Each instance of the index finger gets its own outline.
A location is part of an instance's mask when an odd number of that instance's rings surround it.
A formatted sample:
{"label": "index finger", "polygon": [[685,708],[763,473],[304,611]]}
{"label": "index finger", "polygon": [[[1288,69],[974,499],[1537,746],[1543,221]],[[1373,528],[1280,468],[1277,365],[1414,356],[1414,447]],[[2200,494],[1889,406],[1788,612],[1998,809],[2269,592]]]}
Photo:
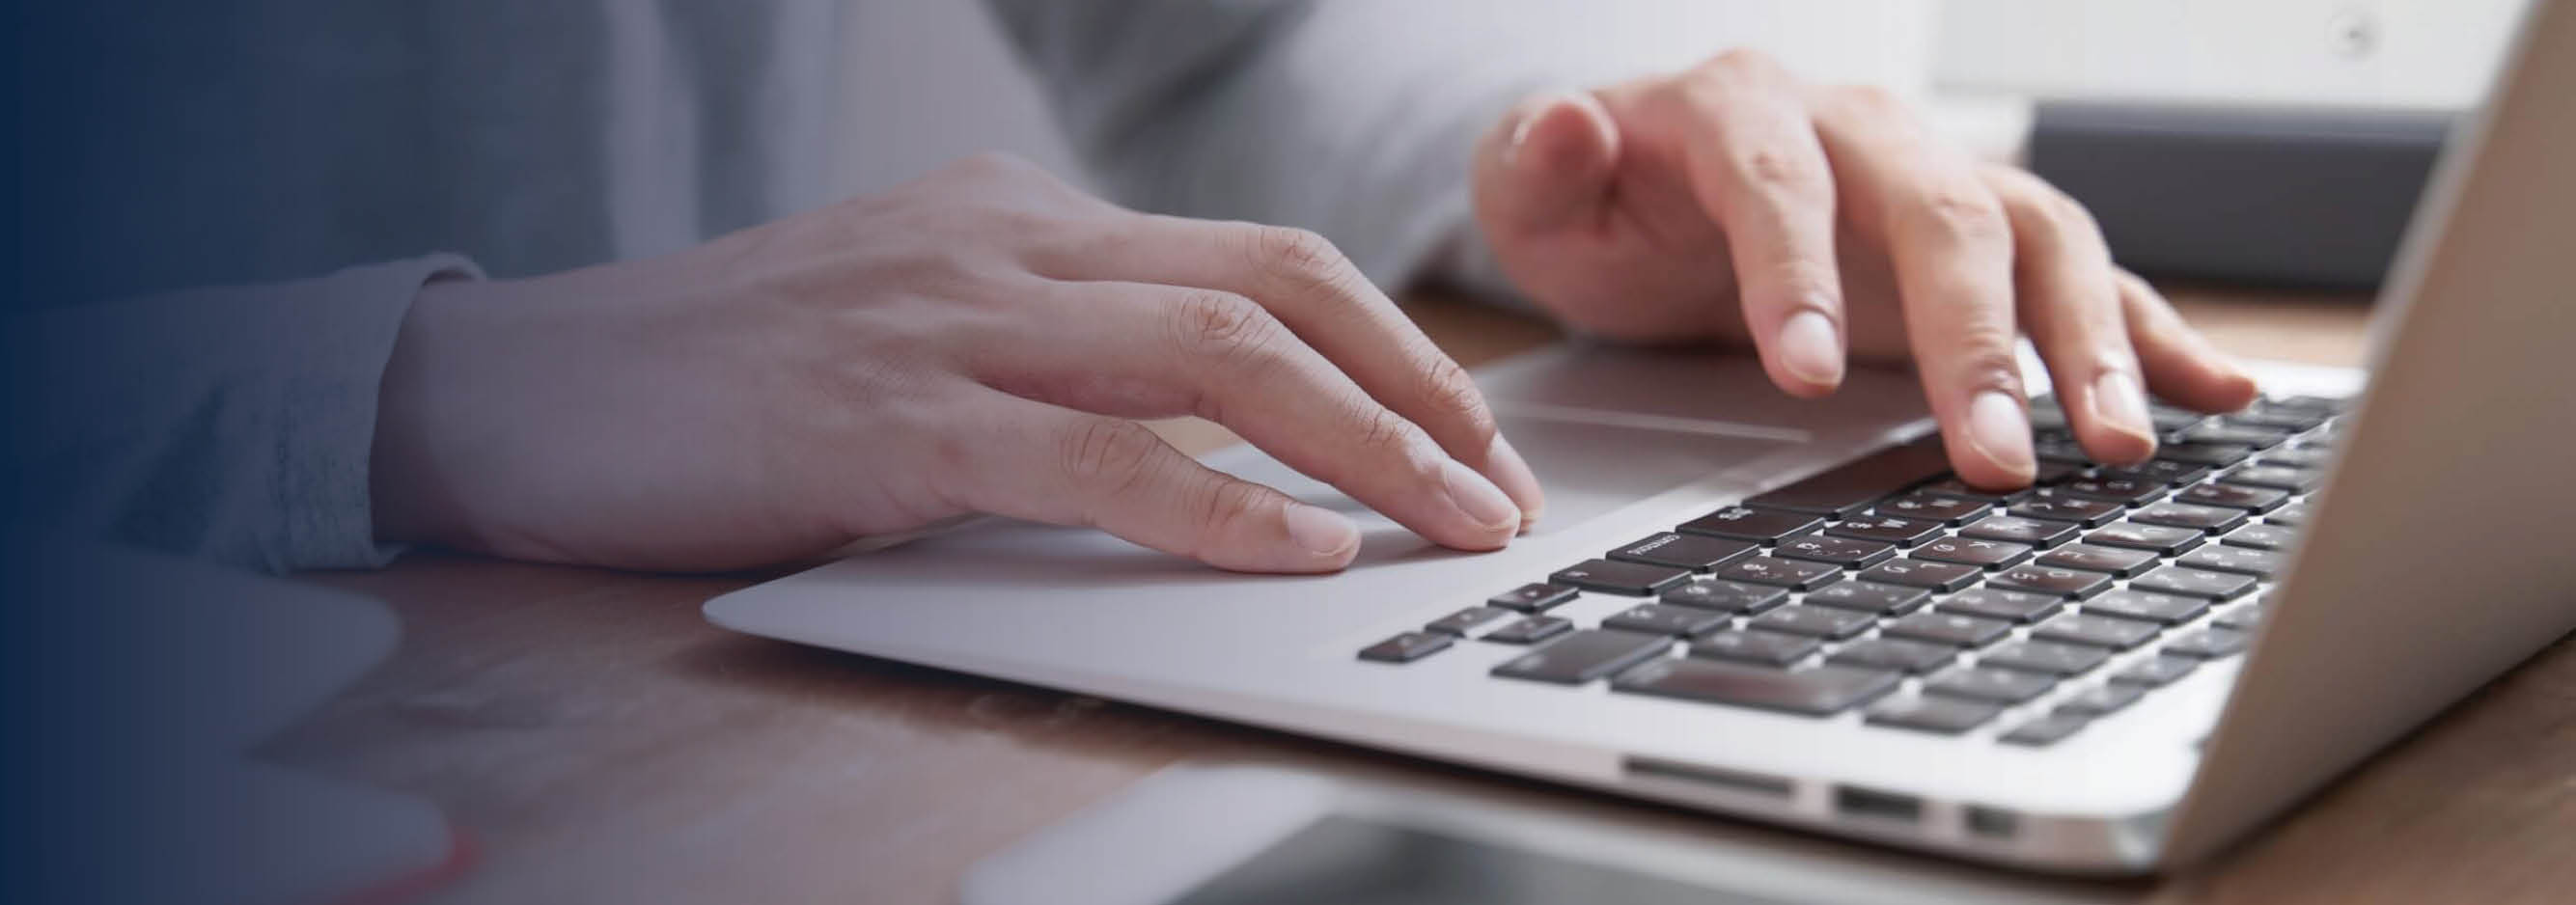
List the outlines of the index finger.
{"label": "index finger", "polygon": [[1844,374],[1843,306],[1834,243],[1836,192],[1828,161],[1794,79],[1766,58],[1744,50],[1717,57],[1679,78],[1683,159],[1695,199],[1725,233],[1749,331],[1773,382],[1793,395],[1818,396],[1834,391]]}
{"label": "index finger", "polygon": [[1845,208],[1855,230],[1884,244],[1894,268],[1909,338],[1930,407],[1940,423],[1951,462],[1962,478],[1980,487],[2005,488],[2028,485],[2036,469],[2025,398],[2016,357],[2012,229],[2004,209],[1963,154],[1930,139],[1903,105],[1880,89],[1839,89],[1819,99],[1816,113],[1820,136],[1846,199]]}
{"label": "index finger", "polygon": [[1502,434],[1484,397],[1468,374],[1329,242],[1309,231],[1241,222],[1216,222],[1158,215],[1141,215],[1079,250],[1039,264],[1052,275],[1076,279],[1146,282],[1217,289],[1254,299],[1373,398],[1421,428],[1448,455],[1492,481],[1521,509],[1524,529],[1537,519],[1545,500],[1535,475]]}

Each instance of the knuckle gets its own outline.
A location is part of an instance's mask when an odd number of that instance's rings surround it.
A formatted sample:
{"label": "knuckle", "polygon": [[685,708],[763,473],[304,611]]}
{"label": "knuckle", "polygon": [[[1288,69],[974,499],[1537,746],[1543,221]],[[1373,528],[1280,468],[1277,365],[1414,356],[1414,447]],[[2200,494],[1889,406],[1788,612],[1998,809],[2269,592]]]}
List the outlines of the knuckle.
{"label": "knuckle", "polygon": [[1266,273],[1302,282],[1323,282],[1334,278],[1336,270],[1343,262],[1339,251],[1320,234],[1301,228],[1266,226],[1254,230],[1250,243],[1254,266]]}
{"label": "knuckle", "polygon": [[1184,295],[1172,306],[1171,317],[1174,344],[1189,358],[1216,362],[1227,367],[1245,367],[1275,356],[1282,325],[1257,304],[1241,296],[1215,291],[1199,291]]}
{"label": "knuckle", "polygon": [[1229,480],[1212,480],[1198,495],[1195,526],[1197,534],[1203,537],[1224,537],[1260,507],[1265,495],[1259,487],[1248,482]]}
{"label": "knuckle", "polygon": [[1136,422],[1109,418],[1090,419],[1061,435],[1059,453],[1064,475],[1073,487],[1100,488],[1113,496],[1123,496],[1136,490],[1149,478],[1161,441],[1149,430]]}
{"label": "knuckle", "polygon": [[1812,154],[1800,154],[1779,146],[1767,146],[1753,149],[1740,156],[1736,165],[1746,181],[1757,189],[1809,198],[1831,187],[1821,158]]}
{"label": "knuckle", "polygon": [[1990,193],[1979,187],[1964,185],[1941,185],[1922,192],[1911,206],[1911,213],[1921,229],[1943,240],[1958,243],[1985,243],[2008,239],[2011,233],[2009,221],[1999,201]]}
{"label": "knuckle", "polygon": [[1357,448],[1370,455],[1384,459],[1400,459],[1408,456],[1416,444],[1420,429],[1395,413],[1381,407],[1372,406],[1363,415],[1356,436]]}
{"label": "knuckle", "polygon": [[1705,77],[1712,77],[1723,80],[1768,80],[1785,76],[1785,70],[1773,57],[1756,49],[1739,47],[1718,53],[1698,66],[1694,72]]}
{"label": "knuckle", "polygon": [[1832,103],[1856,115],[1879,119],[1910,116],[1910,109],[1905,100],[1892,90],[1878,84],[1855,84],[1834,87],[1829,96]]}
{"label": "knuckle", "polygon": [[1449,356],[1434,353],[1432,365],[1423,373],[1422,398],[1430,416],[1446,424],[1463,426],[1474,433],[1473,439],[1479,443],[1488,442],[1497,429],[1492,414],[1481,393],[1465,369]]}

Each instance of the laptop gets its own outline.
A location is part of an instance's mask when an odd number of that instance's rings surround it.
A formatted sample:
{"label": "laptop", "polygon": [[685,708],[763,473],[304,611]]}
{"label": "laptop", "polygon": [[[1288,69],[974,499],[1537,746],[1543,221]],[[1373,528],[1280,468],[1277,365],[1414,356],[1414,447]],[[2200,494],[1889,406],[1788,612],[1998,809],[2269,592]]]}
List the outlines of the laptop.
{"label": "laptop", "polygon": [[2565,554],[2576,497],[2563,457],[2576,445],[2568,350],[2576,341],[2576,127],[2576,3],[2543,1],[2530,9],[2512,64],[2447,154],[2382,299],[2369,372],[2265,366],[2266,400],[2219,418],[2158,408],[2165,443],[2152,465],[2120,470],[2085,462],[2044,400],[2034,407],[2042,479],[2024,493],[1984,494],[1947,475],[1911,378],[1862,372],[1822,403],[1782,398],[1750,360],[1563,346],[1479,371],[1502,424],[1551,492],[1548,519],[1505,551],[1469,555],[1436,548],[1247,447],[1210,456],[1211,465],[1353,513],[1367,533],[1356,563],[1336,576],[1271,577],[1223,574],[1093,532],[992,520],[823,566],[709,601],[711,621],[744,632],[1156,706],[1918,850],[2039,870],[2091,874],[2151,873],[2208,855],[2576,626],[2576,558]]}

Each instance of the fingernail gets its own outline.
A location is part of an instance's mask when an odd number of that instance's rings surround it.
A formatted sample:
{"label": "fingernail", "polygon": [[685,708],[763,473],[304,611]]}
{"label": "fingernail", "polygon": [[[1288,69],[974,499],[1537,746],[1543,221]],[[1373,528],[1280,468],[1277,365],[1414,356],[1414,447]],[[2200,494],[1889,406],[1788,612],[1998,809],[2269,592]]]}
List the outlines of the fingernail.
{"label": "fingernail", "polygon": [[1338,558],[1358,545],[1360,538],[1356,525],[1349,518],[1331,510],[1303,503],[1291,502],[1285,507],[1284,520],[1290,538],[1298,545],[1319,558]]}
{"label": "fingernail", "polygon": [[1973,399],[1969,415],[1969,441],[1991,462],[2013,472],[2028,473],[2036,468],[2031,442],[2031,428],[2021,402],[2009,394],[1999,391],[1985,391]]}
{"label": "fingernail", "polygon": [[2110,370],[2099,376],[2093,389],[2092,403],[2097,419],[2121,432],[2152,438],[2153,429],[2144,394],[2137,380],[2126,371]]}
{"label": "fingernail", "polygon": [[1497,483],[1515,503],[1520,512],[1520,529],[1525,531],[1538,520],[1544,506],[1543,492],[1535,475],[1523,458],[1503,436],[1496,434],[1487,454],[1488,469]]}
{"label": "fingernail", "polygon": [[1442,467],[1445,486],[1453,503],[1471,522],[1489,530],[1516,530],[1523,514],[1495,484],[1465,465],[1453,459],[1444,459]]}
{"label": "fingernail", "polygon": [[1782,366],[1792,375],[1810,383],[1829,386],[1838,384],[1843,372],[1842,350],[1833,322],[1821,313],[1809,310],[1793,315],[1781,328],[1777,337],[1777,349]]}

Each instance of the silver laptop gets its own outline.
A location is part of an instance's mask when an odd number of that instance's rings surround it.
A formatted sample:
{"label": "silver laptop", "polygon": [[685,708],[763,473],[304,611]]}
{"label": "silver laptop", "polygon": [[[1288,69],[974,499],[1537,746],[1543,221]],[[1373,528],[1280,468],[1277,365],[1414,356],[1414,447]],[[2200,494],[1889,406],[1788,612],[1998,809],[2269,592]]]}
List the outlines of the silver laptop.
{"label": "silver laptop", "polygon": [[1502,553],[1464,554],[1438,549],[1248,448],[1213,455],[1211,464],[1360,517],[1368,536],[1353,567],[1332,577],[1256,577],[1219,573],[1088,531],[991,521],[825,566],[710,601],[709,619],[746,632],[1180,710],[1906,847],[2051,871],[2132,874],[2180,864],[2225,844],[2576,625],[2576,484],[2563,457],[2576,447],[2576,253],[2576,2],[2534,3],[2513,63],[2445,161],[2383,300],[2367,392],[2359,372],[2267,366],[2267,401],[2217,419],[2159,409],[2167,441],[2153,467],[2114,471],[2086,464],[2043,404],[2034,412],[2047,469],[2029,493],[1983,495],[1946,476],[1915,386],[1906,376],[1858,374],[1829,402],[1782,399],[1750,361],[1565,347],[1513,359],[1478,374],[1506,429],[1551,491],[1549,519]]}

